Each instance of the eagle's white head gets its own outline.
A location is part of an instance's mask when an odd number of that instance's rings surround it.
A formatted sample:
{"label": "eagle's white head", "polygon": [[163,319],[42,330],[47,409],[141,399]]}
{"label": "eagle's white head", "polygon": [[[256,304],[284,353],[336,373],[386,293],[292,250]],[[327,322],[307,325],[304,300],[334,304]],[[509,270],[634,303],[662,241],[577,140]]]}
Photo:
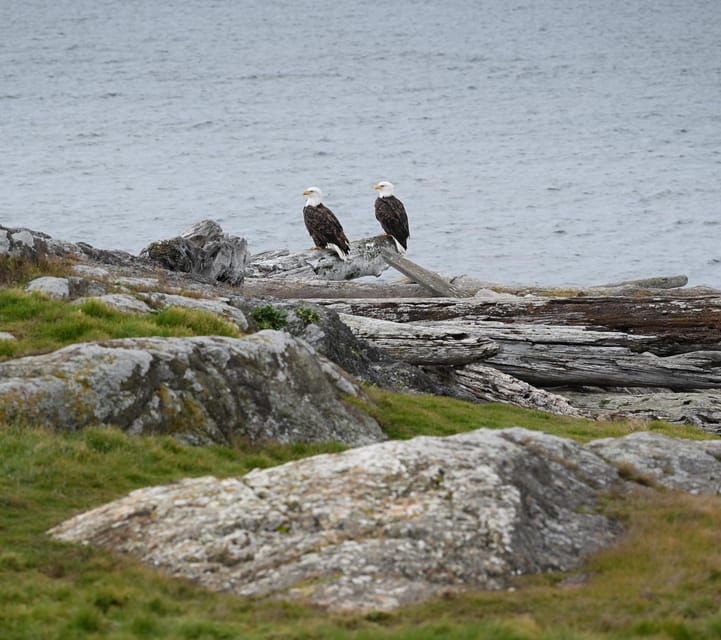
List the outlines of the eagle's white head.
{"label": "eagle's white head", "polygon": [[303,193],[307,198],[306,205],[312,206],[316,206],[320,204],[322,199],[322,191],[317,187],[312,186],[306,189]]}
{"label": "eagle's white head", "polygon": [[385,197],[392,196],[394,192],[394,185],[390,182],[386,181],[382,181],[377,184],[374,187],[375,190],[379,191],[379,197]]}

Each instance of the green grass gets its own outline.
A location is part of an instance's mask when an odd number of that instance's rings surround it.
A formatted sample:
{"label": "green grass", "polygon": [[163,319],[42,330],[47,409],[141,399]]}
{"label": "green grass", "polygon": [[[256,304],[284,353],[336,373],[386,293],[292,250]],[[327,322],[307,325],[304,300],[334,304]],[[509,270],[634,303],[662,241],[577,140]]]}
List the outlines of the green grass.
{"label": "green grass", "polygon": [[691,426],[679,426],[657,421],[626,420],[622,421],[596,421],[587,419],[561,417],[550,414],[497,403],[475,404],[439,396],[423,394],[397,394],[373,387],[366,389],[371,399],[372,405],[349,397],[349,400],[375,417],[382,424],[386,434],[395,439],[404,439],[421,435],[450,435],[476,429],[480,427],[499,429],[521,426],[528,429],[542,431],[581,442],[607,437],[619,437],[637,431],[651,431],[674,437],[693,439],[709,439],[715,436]]}
{"label": "green grass", "polygon": [[2,330],[12,333],[18,340],[0,340],[0,360],[51,351],[77,342],[148,336],[183,337],[199,335],[220,335],[237,337],[241,334],[234,325],[208,312],[172,307],[148,314],[130,314],[117,311],[97,300],[92,300],[76,305],[50,299],[37,293],[31,294],[15,289],[0,289],[0,324]]}
{"label": "green grass", "polygon": [[[240,441],[235,448],[185,446],[168,437],[132,437],[113,429],[95,428],[69,434],[6,426],[0,429],[0,636],[3,640],[96,638],[117,640],[134,638],[202,639],[282,639],[339,638],[355,640],[413,639],[488,640],[708,639],[721,637],[721,501],[717,498],[655,492],[643,487],[633,496],[609,496],[605,509],[627,525],[628,533],[617,545],[594,556],[576,575],[583,577],[578,585],[566,586],[564,573],[522,577],[511,592],[482,592],[454,595],[389,613],[329,614],[312,607],[263,599],[250,599],[209,592],[186,581],[157,574],[137,561],[102,550],[54,542],[44,532],[73,514],[119,497],[132,489],[198,475],[238,476],[255,467],[265,467],[316,453],[341,450],[337,445],[256,446]],[[540,413],[496,405],[474,405],[428,396],[412,396],[370,390],[381,424],[398,437],[447,434],[479,427],[525,426],[585,440],[593,436],[594,422],[554,418]],[[642,423],[609,423],[598,425],[596,436],[617,435],[641,428]],[[652,428],[667,433],[697,433],[655,423]]]}
{"label": "green grass", "polygon": [[35,278],[43,276],[66,276],[72,274],[72,258],[55,258],[40,254],[36,259],[32,259],[5,254],[0,256],[0,286],[5,287],[26,283]]}

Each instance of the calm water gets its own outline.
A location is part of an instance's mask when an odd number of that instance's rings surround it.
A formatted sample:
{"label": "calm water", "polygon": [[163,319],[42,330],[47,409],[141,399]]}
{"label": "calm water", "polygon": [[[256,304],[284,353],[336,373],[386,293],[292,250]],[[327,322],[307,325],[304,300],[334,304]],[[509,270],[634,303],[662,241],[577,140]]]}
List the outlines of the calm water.
{"label": "calm water", "polygon": [[253,252],[274,248],[306,249],[312,244],[302,224],[303,189],[320,185],[351,238],[375,234],[373,183],[391,179],[411,218],[410,258],[445,273],[465,273],[493,281],[550,284],[590,284],[658,274],[686,273],[693,284],[721,285],[721,1],[713,0],[527,0],[361,2],[354,0],[272,2],[260,0],[125,0],[0,0],[0,223],[42,230],[64,239],[138,252],[147,242],[176,235],[200,218],[213,217],[229,232],[246,237]]}

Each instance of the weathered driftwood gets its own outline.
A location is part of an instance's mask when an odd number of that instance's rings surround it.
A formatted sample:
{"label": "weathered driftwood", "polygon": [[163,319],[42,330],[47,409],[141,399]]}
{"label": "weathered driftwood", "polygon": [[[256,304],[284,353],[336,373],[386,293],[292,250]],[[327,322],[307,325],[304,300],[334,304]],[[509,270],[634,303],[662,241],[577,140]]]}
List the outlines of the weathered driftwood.
{"label": "weathered driftwood", "polygon": [[499,354],[487,360],[488,364],[532,384],[544,387],[563,385],[574,386],[590,385],[601,386],[649,386],[666,387],[678,390],[713,388],[721,386],[721,351],[697,351],[670,356],[660,357],[648,352],[638,353],[624,347],[594,347],[587,345],[569,345],[560,341],[546,344],[527,341],[520,341],[511,343],[501,343],[502,349]]}
{"label": "weathered driftwood", "polygon": [[473,363],[456,369],[455,376],[457,383],[479,401],[508,403],[523,407],[544,411],[558,415],[562,415],[579,417],[584,415],[582,411],[572,406],[567,399],[559,395],[540,389],[502,372],[492,367],[477,363]]}
{"label": "weathered driftwood", "polygon": [[678,275],[674,276],[660,276],[648,278],[629,280],[613,283],[598,285],[592,288],[618,288],[633,287],[642,288],[665,289],[670,289],[684,287],[688,282],[688,277],[685,275]]}
{"label": "weathered driftwood", "polygon": [[481,359],[470,353],[464,360],[464,346],[483,339],[501,346],[500,352],[485,358],[486,364],[526,382],[541,387],[564,386],[633,386],[666,387],[674,389],[691,389],[712,388],[721,385],[721,351],[706,350],[661,357],[647,351],[646,346],[655,342],[655,336],[636,335],[615,331],[596,331],[583,327],[519,324],[485,321],[455,321],[398,323],[342,314],[343,319],[355,334],[382,348],[393,347],[396,358],[410,358],[417,345],[423,349],[433,350],[433,336],[463,336],[463,340],[456,341],[455,348],[443,353],[444,364],[458,365]]}
{"label": "weathered driftwood", "polygon": [[397,359],[414,364],[425,365],[461,365],[485,359],[499,352],[499,346],[495,342],[477,333],[466,331],[458,325],[450,326],[421,325],[403,324],[340,314],[340,318],[353,332],[357,337],[369,340],[376,346],[383,349]]}
{"label": "weathered driftwood", "polygon": [[384,249],[381,253],[386,261],[392,266],[415,282],[420,284],[433,293],[440,296],[455,298],[456,297],[465,297],[471,294],[466,292],[450,283],[437,274],[422,267],[396,252],[391,251]]}
{"label": "weathered driftwood", "polygon": [[425,297],[429,294],[423,286],[414,283],[398,282],[338,281],[316,279],[312,280],[289,278],[270,278],[252,277],[245,280],[243,286],[243,295],[257,297],[265,297],[269,296],[281,299],[310,300],[315,299],[374,298],[408,298]]}
{"label": "weathered driftwood", "polygon": [[212,282],[219,281],[237,285],[243,282],[248,257],[246,240],[223,232],[221,226],[211,220],[204,220],[195,224],[179,236],[165,240],[153,242],[141,251],[140,257],[170,270],[194,274]]}
{"label": "weathered driftwood", "polygon": [[464,324],[482,321],[498,321],[506,324],[564,326],[573,326],[644,335],[654,337],[644,341],[645,349],[660,355],[671,355],[691,350],[721,349],[721,295],[705,295],[693,297],[649,297],[635,298],[617,297],[547,298],[535,297],[527,298],[508,296],[504,298],[482,299],[475,298],[373,299],[316,300],[317,304],[322,304],[338,312],[400,322],[422,322],[460,319]]}
{"label": "weathered driftwood", "polygon": [[247,276],[257,278],[287,278],[295,280],[347,280],[367,276],[378,276],[389,267],[381,252],[384,248],[394,251],[392,238],[382,235],[353,241],[349,244],[351,248],[349,259],[345,261],[341,260],[335,252],[329,249],[313,249],[298,253],[292,253],[286,250],[264,252],[251,257],[247,270]]}
{"label": "weathered driftwood", "polygon": [[[276,298],[308,299],[387,298],[427,298],[433,296],[429,288],[405,278],[393,281],[366,281],[307,279],[286,277],[281,278],[249,277],[244,282],[244,294],[255,296],[272,296]],[[574,289],[571,297],[588,296],[622,296],[631,291],[633,296],[667,295],[673,282],[680,287],[687,280],[686,276],[661,276],[657,278],[633,281],[639,283],[631,289],[627,287],[611,288],[593,287],[586,289]],[[490,300],[513,299],[513,288],[485,282],[465,276],[450,278],[434,274],[462,294],[472,294],[480,300]],[[687,297],[698,297],[702,295],[709,295],[710,291],[697,288],[692,289],[674,290],[669,295],[683,295]],[[666,288],[653,289],[650,285],[655,283],[660,286],[666,284]],[[532,291],[525,287],[520,290],[525,295],[530,295]],[[288,251],[281,251],[278,255],[288,255]],[[549,297],[547,290],[545,297]],[[440,295],[433,297],[445,297]]]}

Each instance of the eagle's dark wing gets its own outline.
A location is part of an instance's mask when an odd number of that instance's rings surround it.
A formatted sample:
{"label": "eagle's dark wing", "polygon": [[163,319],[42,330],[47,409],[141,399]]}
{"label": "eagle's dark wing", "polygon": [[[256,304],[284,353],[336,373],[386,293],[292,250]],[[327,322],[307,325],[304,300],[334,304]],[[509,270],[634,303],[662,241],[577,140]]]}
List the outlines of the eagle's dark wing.
{"label": "eagle's dark wing", "polygon": [[375,202],[375,215],[386,234],[393,236],[401,245],[405,249],[407,249],[407,241],[409,237],[409,228],[407,215],[403,204],[399,199],[394,196],[389,196],[384,198],[378,197]]}
{"label": "eagle's dark wing", "polygon": [[337,245],[342,252],[346,254],[350,252],[349,242],[338,219],[331,210],[321,203],[316,206],[306,205],[303,210],[305,225],[316,246],[321,247],[325,247],[330,243]]}

